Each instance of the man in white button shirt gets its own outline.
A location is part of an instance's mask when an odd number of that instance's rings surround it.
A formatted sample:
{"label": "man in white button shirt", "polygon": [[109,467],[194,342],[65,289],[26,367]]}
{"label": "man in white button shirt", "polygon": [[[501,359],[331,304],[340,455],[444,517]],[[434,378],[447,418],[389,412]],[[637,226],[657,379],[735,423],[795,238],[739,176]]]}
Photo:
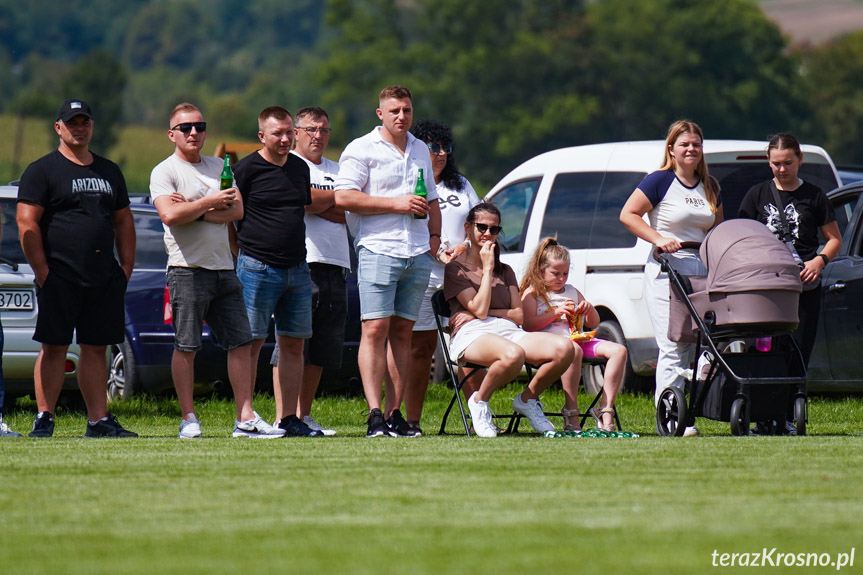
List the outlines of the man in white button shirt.
{"label": "man in white button shirt", "polygon": [[[411,431],[400,412],[405,380],[409,372],[411,335],[433,263],[433,257],[440,245],[441,218],[428,147],[409,132],[413,118],[412,97],[408,88],[392,85],[380,93],[377,114],[382,123],[370,133],[355,140],[346,147],[339,161],[339,175],[336,181],[336,204],[348,211],[347,222],[355,241],[358,259],[358,283],[361,307],[362,333],[358,361],[369,410],[367,437],[412,436]],[[381,382],[387,369],[386,346],[389,337],[396,372],[391,374],[393,385],[386,388],[386,417],[381,409]],[[427,200],[413,194],[420,168],[427,188]]]}

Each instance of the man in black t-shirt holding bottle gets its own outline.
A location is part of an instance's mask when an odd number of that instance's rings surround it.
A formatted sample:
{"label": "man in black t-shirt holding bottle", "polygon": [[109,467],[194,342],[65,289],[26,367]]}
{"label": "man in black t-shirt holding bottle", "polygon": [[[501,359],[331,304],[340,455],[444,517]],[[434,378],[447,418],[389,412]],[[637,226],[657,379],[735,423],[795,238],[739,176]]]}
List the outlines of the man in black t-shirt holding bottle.
{"label": "man in black t-shirt holding bottle", "polygon": [[[88,421],[84,437],[138,437],[134,433],[123,428],[107,410],[106,382],[107,378],[106,346],[121,343],[124,338],[124,294],[134,265],[135,231],[124,177],[116,164],[91,152],[89,148],[94,124],[90,107],[84,101],[72,99],[60,106],[54,128],[60,139],[58,149],[35,161],[24,172],[19,187],[17,217],[22,248],[34,272],[37,285],[38,318],[33,339],[42,344],[34,372],[35,391],[38,411],[30,437],[52,437],[54,429],[54,410],[63,385],[66,354],[75,330],[81,351],[78,369],[78,384],[87,407]],[[120,262],[114,258],[115,245]]]}

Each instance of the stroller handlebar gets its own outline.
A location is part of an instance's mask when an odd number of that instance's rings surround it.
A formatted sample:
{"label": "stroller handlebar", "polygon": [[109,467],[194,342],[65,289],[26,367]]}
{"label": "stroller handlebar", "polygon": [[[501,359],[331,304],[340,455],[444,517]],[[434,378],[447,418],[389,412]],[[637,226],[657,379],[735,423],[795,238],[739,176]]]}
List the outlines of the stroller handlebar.
{"label": "stroller handlebar", "polygon": [[[701,245],[701,242],[685,241],[681,243],[681,249],[699,249]],[[665,260],[664,254],[667,252],[663,252],[656,246],[653,251],[653,258],[657,261],[661,263]]]}

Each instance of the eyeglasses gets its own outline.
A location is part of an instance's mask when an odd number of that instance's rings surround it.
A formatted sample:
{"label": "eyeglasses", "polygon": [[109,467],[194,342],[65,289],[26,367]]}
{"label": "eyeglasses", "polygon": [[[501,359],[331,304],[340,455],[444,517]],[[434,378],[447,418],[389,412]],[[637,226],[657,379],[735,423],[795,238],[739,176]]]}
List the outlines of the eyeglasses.
{"label": "eyeglasses", "polygon": [[309,135],[314,135],[319,133],[320,135],[325,136],[329,135],[331,132],[331,128],[313,127],[297,127],[298,130],[303,130]]}
{"label": "eyeglasses", "polygon": [[429,142],[427,145],[432,154],[438,155],[442,151],[448,155],[452,153],[453,149],[452,144],[443,145],[437,142]]}
{"label": "eyeglasses", "polygon": [[207,126],[206,122],[186,122],[184,123],[180,123],[170,129],[173,130],[177,130],[181,131],[185,135],[190,134],[193,128],[198,132],[205,132]]}
{"label": "eyeglasses", "polygon": [[492,235],[499,235],[502,231],[502,226],[490,226],[486,224],[480,223],[472,222],[473,224],[480,233],[489,233]]}

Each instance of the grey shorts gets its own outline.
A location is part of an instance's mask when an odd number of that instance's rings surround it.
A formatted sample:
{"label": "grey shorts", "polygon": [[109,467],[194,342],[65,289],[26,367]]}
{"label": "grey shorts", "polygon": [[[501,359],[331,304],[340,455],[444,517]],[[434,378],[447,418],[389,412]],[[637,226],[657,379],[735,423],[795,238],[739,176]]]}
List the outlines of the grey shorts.
{"label": "grey shorts", "polygon": [[229,350],[252,343],[252,336],[243,296],[243,288],[234,270],[210,270],[201,268],[169,267],[167,273],[167,282],[172,313],[175,338],[174,346],[177,350],[190,352],[201,349],[202,324],[206,321],[214,339],[222,348]]}

